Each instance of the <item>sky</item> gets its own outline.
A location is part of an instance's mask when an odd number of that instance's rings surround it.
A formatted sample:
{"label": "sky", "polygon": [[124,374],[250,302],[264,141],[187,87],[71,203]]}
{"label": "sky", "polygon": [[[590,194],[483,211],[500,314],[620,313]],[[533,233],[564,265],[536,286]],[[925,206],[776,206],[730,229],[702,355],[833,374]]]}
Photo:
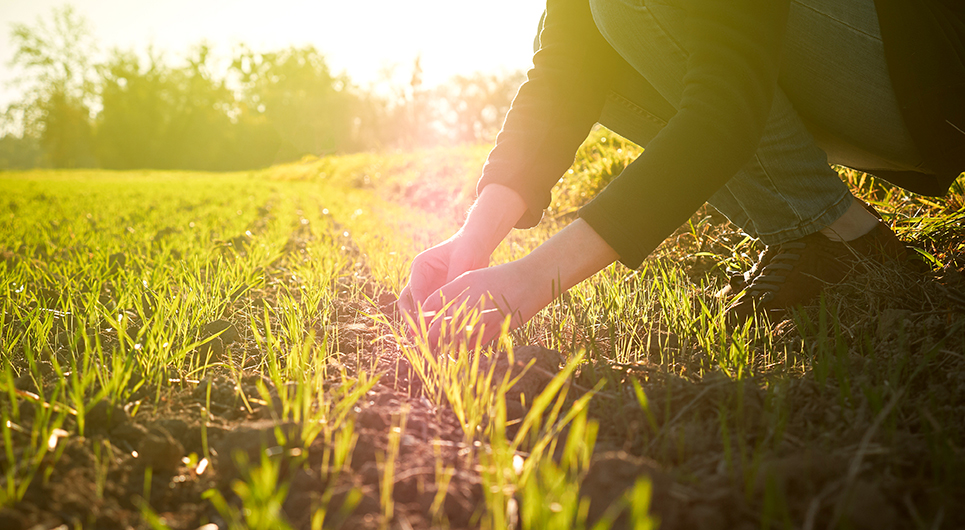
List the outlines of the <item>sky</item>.
{"label": "sky", "polygon": [[0,0],[0,110],[19,96],[10,85],[16,74],[9,64],[15,52],[10,37],[13,23],[36,25],[39,16],[49,20],[54,9],[69,4],[87,20],[103,52],[115,48],[145,52],[149,46],[162,51],[172,64],[194,45],[204,41],[212,46],[216,56],[229,57],[235,44],[244,43],[257,52],[311,44],[323,54],[334,73],[345,73],[361,87],[378,80],[382,71],[395,65],[397,72],[410,73],[416,56],[421,57],[424,83],[431,87],[454,75],[530,68],[533,40],[545,0],[341,0],[71,0]]}

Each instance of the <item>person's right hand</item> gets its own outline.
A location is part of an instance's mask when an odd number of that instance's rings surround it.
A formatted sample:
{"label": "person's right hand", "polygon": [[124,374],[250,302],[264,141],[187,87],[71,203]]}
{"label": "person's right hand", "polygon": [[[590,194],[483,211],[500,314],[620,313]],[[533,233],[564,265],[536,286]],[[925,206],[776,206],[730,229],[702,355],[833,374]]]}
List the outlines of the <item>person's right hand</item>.
{"label": "person's right hand", "polygon": [[484,248],[484,244],[474,241],[461,230],[445,241],[424,251],[415,257],[412,264],[409,282],[402,291],[399,297],[399,307],[415,319],[418,306],[426,301],[428,296],[464,273],[488,266],[490,255]]}

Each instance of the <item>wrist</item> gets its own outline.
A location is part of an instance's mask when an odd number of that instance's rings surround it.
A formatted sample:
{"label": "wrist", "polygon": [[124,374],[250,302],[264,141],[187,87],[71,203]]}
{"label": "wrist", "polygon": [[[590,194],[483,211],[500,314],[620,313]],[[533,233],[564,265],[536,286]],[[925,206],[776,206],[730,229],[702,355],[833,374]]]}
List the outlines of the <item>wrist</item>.
{"label": "wrist", "polygon": [[620,257],[583,219],[578,219],[573,223],[566,227],[528,255],[519,260],[520,272],[530,278],[543,289],[555,296],[560,294],[607,266]]}
{"label": "wrist", "polygon": [[500,184],[490,184],[484,188],[470,210],[466,220],[458,233],[461,237],[465,237],[488,255],[492,252],[511,230],[526,210],[526,204],[520,195],[512,189]]}

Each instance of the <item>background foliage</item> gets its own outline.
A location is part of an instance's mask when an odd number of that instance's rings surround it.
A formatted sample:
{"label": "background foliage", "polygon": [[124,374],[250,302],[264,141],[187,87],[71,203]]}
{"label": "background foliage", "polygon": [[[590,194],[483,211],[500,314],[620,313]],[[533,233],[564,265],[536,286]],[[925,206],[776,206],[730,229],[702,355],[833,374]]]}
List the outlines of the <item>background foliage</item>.
{"label": "background foliage", "polygon": [[0,142],[0,169],[43,167],[71,168],[76,167],[232,170],[261,167],[313,155],[492,141],[523,77],[521,73],[459,75],[440,87],[425,88],[418,58],[414,63],[408,83],[395,83],[388,92],[359,87],[345,75],[331,72],[322,53],[311,46],[263,52],[239,44],[226,62],[215,57],[203,42],[175,62],[150,49],[144,54],[115,49],[99,62],[97,45],[84,18],[67,6],[34,26],[15,24],[11,36],[16,52],[12,64],[25,74],[17,82],[23,97],[3,112]]}

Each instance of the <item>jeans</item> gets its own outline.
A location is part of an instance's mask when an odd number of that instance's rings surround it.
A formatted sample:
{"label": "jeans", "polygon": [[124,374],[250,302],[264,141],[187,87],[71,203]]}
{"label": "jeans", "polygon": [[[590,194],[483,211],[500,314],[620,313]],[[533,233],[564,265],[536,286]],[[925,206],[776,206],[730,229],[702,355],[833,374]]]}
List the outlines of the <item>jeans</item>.
{"label": "jeans", "polygon": [[[756,155],[707,201],[743,230],[770,246],[811,234],[831,224],[851,206],[852,195],[828,162],[870,171],[876,169],[923,170],[921,158],[902,119],[888,73],[873,0],[792,0],[784,44],[782,68],[770,115]],[[602,35],[627,63],[612,88],[598,122],[644,148],[675,113],[683,92],[687,55],[686,44],[682,37],[686,13],[676,0],[589,0],[594,20]]]}

